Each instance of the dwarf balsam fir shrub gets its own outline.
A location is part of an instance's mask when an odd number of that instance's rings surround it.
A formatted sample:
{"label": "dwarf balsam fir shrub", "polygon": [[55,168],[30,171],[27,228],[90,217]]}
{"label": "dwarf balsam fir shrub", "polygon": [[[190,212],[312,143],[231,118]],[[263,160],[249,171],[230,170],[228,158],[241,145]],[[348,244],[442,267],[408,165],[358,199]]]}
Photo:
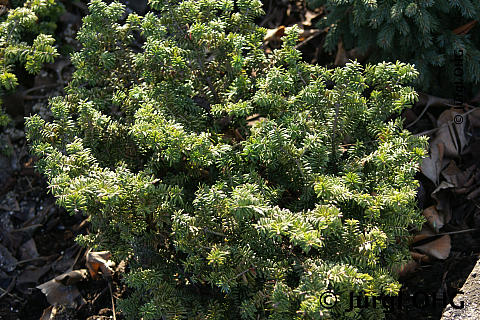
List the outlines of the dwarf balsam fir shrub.
{"label": "dwarf balsam fir shrub", "polygon": [[324,6],[328,15],[318,24],[322,28],[329,27],[324,47],[331,52],[337,49],[337,44],[341,39],[346,49],[358,48],[360,52],[370,52],[369,62],[373,62],[398,60],[414,64],[420,75],[415,83],[419,88],[441,95],[445,94],[463,96],[477,93],[471,91],[480,81],[480,27],[476,21],[480,15],[480,2],[469,0],[458,1],[436,0],[421,1],[403,0],[377,1],[373,0],[308,0],[307,2],[312,8]]}
{"label": "dwarf balsam fir shrub", "polygon": [[[382,317],[380,308],[347,312],[349,292],[396,296],[400,288],[395,272],[409,259],[407,227],[423,223],[415,204],[417,183],[414,179],[427,142],[402,129],[402,120],[394,116],[416,99],[415,91],[406,85],[418,75],[411,65],[386,63],[364,67],[355,62],[334,70],[304,63],[295,47],[299,29],[288,28],[281,48],[266,56],[261,44],[266,30],[256,26],[253,19],[263,14],[259,0],[149,1],[153,11],[143,17],[135,14],[125,15],[124,5],[93,0],[77,37],[84,48],[71,57],[76,69],[65,96],[51,99],[50,105],[54,120],[47,121],[35,115],[26,120],[28,136],[40,170],[48,177],[50,188],[60,204],[71,212],[88,214],[96,233],[77,238],[82,244],[113,253],[115,259],[128,261],[129,270],[123,278],[133,293],[118,304],[129,319],[328,319]],[[339,300],[333,309],[326,309],[321,295],[330,289]]]}
{"label": "dwarf balsam fir shrub", "polygon": [[[12,8],[4,12],[0,19],[0,97],[7,93],[11,92],[18,86],[18,80],[14,70],[16,65],[24,65],[26,72],[33,74],[37,74],[44,63],[52,63],[58,54],[56,48],[53,46],[54,42],[52,35],[56,28],[56,22],[59,16],[63,11],[63,7],[58,1],[52,0],[29,0],[25,1],[12,1]],[[0,111],[0,126],[5,125],[8,121],[7,117],[1,109]],[[7,6],[2,9],[6,10]]]}

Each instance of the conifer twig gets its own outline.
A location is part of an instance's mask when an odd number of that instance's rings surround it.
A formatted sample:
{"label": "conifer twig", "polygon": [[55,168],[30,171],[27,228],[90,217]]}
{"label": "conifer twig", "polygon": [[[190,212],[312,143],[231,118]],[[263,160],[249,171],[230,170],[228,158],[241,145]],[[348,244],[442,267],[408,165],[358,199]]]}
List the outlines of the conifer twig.
{"label": "conifer twig", "polygon": [[207,228],[204,228],[204,230],[205,232],[220,236],[225,237],[226,237],[228,236],[222,233],[213,231]]}
{"label": "conifer twig", "polygon": [[110,292],[111,298],[112,308],[113,320],[116,320],[116,315],[114,299],[110,281],[108,281],[108,287]]}

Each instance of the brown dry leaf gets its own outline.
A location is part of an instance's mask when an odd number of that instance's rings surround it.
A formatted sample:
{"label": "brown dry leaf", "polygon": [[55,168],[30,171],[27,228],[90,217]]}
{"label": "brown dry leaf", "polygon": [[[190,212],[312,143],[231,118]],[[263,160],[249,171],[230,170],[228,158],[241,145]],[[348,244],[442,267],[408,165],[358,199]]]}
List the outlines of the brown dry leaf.
{"label": "brown dry leaf", "polygon": [[451,239],[449,235],[445,235],[432,241],[422,245],[413,248],[426,254],[438,259],[445,259],[449,256],[451,248]]}
{"label": "brown dry leaf", "polygon": [[[418,100],[415,104],[415,106],[422,106],[424,107],[422,111],[418,116],[415,113],[414,120],[412,121],[405,127],[408,128],[412,126],[420,120],[430,107],[441,107],[450,106],[451,100],[427,94],[422,92],[418,92]],[[426,114],[431,118],[433,123],[436,123],[436,119],[429,113]]]}
{"label": "brown dry leaf", "polygon": [[435,207],[433,205],[429,207],[425,209],[424,208],[423,214],[427,220],[427,222],[437,233],[444,225],[444,217],[438,213],[438,212]]}
{"label": "brown dry leaf", "polygon": [[110,257],[111,257],[111,253],[107,251],[97,252],[92,252],[89,250],[86,255],[86,265],[89,271],[92,278],[96,278],[98,274],[99,268],[104,276],[112,276],[113,271],[110,267],[114,265],[113,261],[109,261]]}
{"label": "brown dry leaf", "polygon": [[50,270],[51,266],[50,264],[37,268],[32,266],[26,267],[24,271],[22,272],[18,278],[17,282],[19,285],[29,283],[37,283],[40,278],[44,275]]}
{"label": "brown dry leaf", "polygon": [[433,142],[430,145],[430,156],[423,159],[420,168],[422,173],[436,185],[438,185],[439,181],[439,176],[443,166],[444,148],[443,144],[437,144]]}
{"label": "brown dry leaf", "polygon": [[20,255],[20,259],[23,260],[27,260],[35,258],[39,256],[39,254],[36,247],[36,243],[32,237],[31,239],[22,244],[19,249]]}
{"label": "brown dry leaf", "polygon": [[437,118],[437,125],[438,129],[435,136],[430,143],[430,157],[425,159],[422,161],[421,170],[424,175],[437,185],[438,185],[440,173],[445,165],[450,162],[447,159],[458,158],[463,152],[468,143],[468,139],[465,133],[465,128],[466,122],[463,115],[455,110],[450,109],[445,111]]}
{"label": "brown dry leaf", "polygon": [[77,255],[79,255],[82,249],[77,245],[79,244],[75,244],[65,250],[61,257],[62,258],[57,259],[52,265],[52,269],[56,272],[59,273],[63,273],[72,270],[77,259]]}
{"label": "brown dry leaf", "polygon": [[[477,172],[477,166],[478,165],[474,164],[473,165],[469,167],[462,172],[461,177],[465,182],[462,184],[459,183],[459,186],[455,189],[455,193],[460,194],[465,194],[471,191],[471,188],[475,186],[476,181],[480,180],[480,171]],[[469,146],[475,148],[475,144],[473,143]],[[472,157],[474,157],[475,159],[475,157],[472,153]],[[480,146],[480,142],[478,146],[479,148]]]}
{"label": "brown dry leaf", "polygon": [[65,275],[61,275],[36,287],[42,291],[42,292],[46,297],[48,302],[52,305],[61,305],[73,308],[75,308],[79,305],[85,304],[85,301],[81,295],[77,287],[72,285],[66,285],[56,279]]}
{"label": "brown dry leaf", "polygon": [[398,275],[402,277],[410,273],[415,271],[415,270],[419,264],[419,263],[414,260],[410,260],[405,264],[400,267],[397,271]]}
{"label": "brown dry leaf", "polygon": [[350,60],[356,60],[360,62],[364,62],[371,54],[373,52],[372,48],[370,48],[365,52],[361,52],[358,46],[347,51],[347,55]]}
{"label": "brown dry leaf", "polygon": [[480,108],[476,108],[475,110],[468,114],[468,118],[470,123],[473,128],[480,128]]}
{"label": "brown dry leaf", "polygon": [[61,283],[65,285],[72,285],[76,283],[85,279],[86,279],[87,275],[87,270],[85,269],[80,269],[78,270],[73,270],[65,273],[56,277],[55,278],[56,281]]}
{"label": "brown dry leaf", "polygon": [[305,20],[301,23],[305,26],[310,27],[312,26],[312,20],[313,20],[320,16],[323,12],[323,10],[321,10],[318,12],[307,10],[305,13]]}
{"label": "brown dry leaf", "polygon": [[445,110],[439,115],[437,119],[437,123],[436,123],[438,127],[449,124],[454,121],[454,117],[457,115],[461,115],[461,110],[457,109],[449,109]]}
{"label": "brown dry leaf", "polygon": [[246,118],[247,124],[247,126],[252,127],[256,123],[264,120],[265,118],[260,116],[260,114],[254,114]]}
{"label": "brown dry leaf", "polygon": [[337,66],[344,66],[349,60],[346,50],[344,48],[343,43],[341,40],[337,45],[337,52],[334,63]]}
{"label": "brown dry leaf", "polygon": [[451,202],[448,194],[452,193],[449,189],[454,188],[454,185],[449,183],[445,181],[442,181],[432,193],[431,197],[436,200],[437,204],[436,205],[436,209],[441,212],[444,217],[444,223],[448,223],[451,218]]}
{"label": "brown dry leaf", "polygon": [[426,263],[430,262],[430,258],[427,254],[419,253],[414,251],[410,251],[411,257],[412,260],[410,260],[405,264],[400,267],[397,272],[399,276],[404,276],[415,271],[418,266],[422,263]]}
{"label": "brown dry leaf", "polygon": [[274,29],[268,29],[266,34],[264,37],[264,41],[268,43],[268,42],[275,41],[279,41],[285,34],[285,26],[282,25]]}
{"label": "brown dry leaf", "polygon": [[247,122],[252,120],[255,119],[259,118],[260,116],[260,114],[256,113],[257,114],[253,114],[247,117],[246,118]]}
{"label": "brown dry leaf", "polygon": [[348,50],[345,49],[341,40],[337,45],[337,52],[334,63],[337,66],[343,66],[347,64],[351,60],[356,60],[360,62],[364,60],[371,54],[372,50],[373,49],[370,49],[363,53],[361,53],[358,47],[353,48]]}
{"label": "brown dry leaf", "polygon": [[456,158],[461,155],[468,142],[467,136],[465,134],[465,128],[466,122],[463,115],[456,110],[449,109],[444,111],[438,118],[437,121],[438,130],[435,137],[432,141],[432,143],[443,143],[445,147],[445,157]]}
{"label": "brown dry leaf", "polygon": [[413,260],[419,262],[423,262],[425,263],[430,261],[430,257],[425,254],[420,253],[412,251],[410,253],[412,257]]}
{"label": "brown dry leaf", "polygon": [[430,107],[444,107],[450,104],[451,100],[431,95],[427,94],[428,93],[419,92],[418,96],[419,98],[418,103],[417,101],[416,105],[424,105],[427,110]]}
{"label": "brown dry leaf", "polygon": [[461,26],[453,30],[453,33],[457,35],[465,35],[476,25],[478,21],[476,20],[474,20]]}
{"label": "brown dry leaf", "polygon": [[480,187],[476,189],[475,190],[468,194],[467,199],[470,200],[476,199],[480,198]]}
{"label": "brown dry leaf", "polygon": [[51,305],[43,311],[42,315],[39,320],[53,320],[55,316],[55,313],[53,309],[54,307]]}
{"label": "brown dry leaf", "polygon": [[425,223],[422,227],[422,230],[414,236],[411,242],[412,243],[414,244],[425,239],[435,236],[435,232],[431,229],[429,225]]}
{"label": "brown dry leaf", "polygon": [[456,161],[451,160],[448,166],[442,171],[442,175],[448,183],[452,184],[456,188],[464,186],[467,180],[467,179],[464,174],[457,166],[455,162]]}

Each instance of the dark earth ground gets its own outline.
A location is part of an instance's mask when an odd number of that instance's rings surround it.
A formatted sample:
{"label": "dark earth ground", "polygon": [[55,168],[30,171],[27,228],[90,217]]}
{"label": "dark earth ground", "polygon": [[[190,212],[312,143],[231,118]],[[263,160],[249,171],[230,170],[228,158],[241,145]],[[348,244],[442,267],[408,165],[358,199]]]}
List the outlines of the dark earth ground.
{"label": "dark earth ground", "polygon": [[[53,197],[49,194],[46,182],[34,169],[34,160],[28,154],[28,148],[23,131],[23,116],[32,113],[49,114],[45,106],[49,97],[62,94],[64,85],[73,71],[67,55],[77,46],[73,38],[86,12],[85,2],[72,3],[64,1],[67,11],[60,22],[57,37],[62,55],[54,64],[46,66],[39,76],[33,77],[22,73],[21,84],[16,94],[4,98],[4,105],[15,120],[14,125],[0,134],[5,143],[4,150],[9,150],[10,156],[0,155],[0,319],[11,320],[18,319],[25,320],[50,319],[41,315],[50,305],[45,295],[35,287],[67,271],[86,268],[85,250],[77,245],[74,240],[77,235],[89,232],[89,221],[81,215],[70,216],[62,209],[55,206]],[[457,185],[441,192],[442,202],[448,203],[451,219],[440,229],[440,233],[450,233],[451,249],[447,259],[443,260],[431,258],[417,264],[415,269],[400,277],[406,293],[427,293],[432,296],[453,298],[471,271],[480,253],[480,235],[479,231],[459,232],[465,230],[480,228],[480,208],[478,198],[480,182],[480,127],[469,124],[469,146],[455,162],[462,173],[469,172],[467,186]],[[268,51],[278,46],[281,27],[299,23],[306,30],[304,41],[298,45],[306,61],[330,66],[340,58],[325,53],[320,49],[324,38],[324,33],[310,31],[315,29],[315,21],[322,17],[321,12],[307,11],[302,1],[287,1],[265,0],[267,16],[257,22],[272,31],[273,36],[265,43]],[[128,292],[119,279],[121,271],[117,271],[111,280],[86,278],[76,284],[85,303],[77,308],[60,310],[57,319],[113,319],[112,302]],[[443,308],[448,301],[442,304],[437,301],[436,305],[422,306],[405,306],[388,314],[388,319],[440,319]],[[420,208],[424,209],[437,203],[431,194],[437,187],[421,173],[417,176],[421,183],[418,198]],[[409,129],[416,133],[423,132],[437,127],[435,120],[449,107],[440,105]],[[416,120],[425,107],[419,102],[412,110],[404,113],[407,124]],[[133,1],[129,4],[130,10],[145,11],[144,1]],[[116,319],[122,319],[121,313],[116,312]]]}

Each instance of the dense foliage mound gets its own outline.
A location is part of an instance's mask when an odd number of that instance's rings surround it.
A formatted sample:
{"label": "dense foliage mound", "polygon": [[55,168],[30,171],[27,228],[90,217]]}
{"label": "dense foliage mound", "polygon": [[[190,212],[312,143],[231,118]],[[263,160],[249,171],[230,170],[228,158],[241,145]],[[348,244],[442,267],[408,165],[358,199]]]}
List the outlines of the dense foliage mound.
{"label": "dense foliage mound", "polygon": [[[406,85],[418,75],[412,66],[398,62],[363,67],[355,62],[333,70],[301,62],[300,53],[295,48],[299,30],[288,28],[281,48],[266,56],[261,44],[266,31],[252,22],[263,13],[259,0],[150,1],[153,11],[142,17],[135,14],[125,15],[124,5],[93,0],[89,5],[90,13],[77,36],[84,48],[71,57],[76,69],[65,96],[51,99],[52,121],[33,116],[25,123],[39,169],[48,177],[50,188],[60,204],[71,212],[88,214],[96,232],[78,239],[82,244],[112,252],[116,261],[128,260],[129,270],[124,279],[134,292],[119,305],[130,319],[316,319],[382,315],[380,308],[347,312],[349,292],[394,295],[400,290],[395,273],[409,259],[407,228],[423,223],[415,204],[417,183],[414,179],[427,142],[402,129],[402,121],[396,115],[416,99],[415,91]],[[331,289],[339,300],[332,310],[325,304],[335,302],[321,295]]]}
{"label": "dense foliage mound", "polygon": [[[15,71],[15,67],[21,64],[25,66],[25,70],[32,74],[38,73],[44,63],[52,63],[58,54],[56,48],[53,46],[54,42],[52,35],[56,28],[56,22],[63,11],[63,7],[58,1],[52,0],[28,0],[26,1],[12,1],[12,8],[8,9],[6,6],[2,6],[2,15],[0,18],[0,97],[5,94],[14,90],[18,84],[18,80]],[[0,127],[6,124],[8,119],[2,110],[0,110]]]}
{"label": "dense foliage mound", "polygon": [[419,88],[441,95],[456,95],[457,102],[465,102],[461,99],[477,92],[471,92],[480,82],[480,26],[477,21],[480,16],[480,2],[469,0],[456,1],[438,0],[419,1],[405,0],[378,1],[373,0],[308,0],[307,3],[312,7],[325,6],[327,15],[320,23],[320,27],[328,27],[328,34],[324,44],[325,48],[331,51],[337,49],[337,44],[341,39],[346,49],[358,48],[360,52],[370,52],[369,61],[373,63],[383,61],[394,61],[398,60],[414,64],[420,75],[416,83]]}

